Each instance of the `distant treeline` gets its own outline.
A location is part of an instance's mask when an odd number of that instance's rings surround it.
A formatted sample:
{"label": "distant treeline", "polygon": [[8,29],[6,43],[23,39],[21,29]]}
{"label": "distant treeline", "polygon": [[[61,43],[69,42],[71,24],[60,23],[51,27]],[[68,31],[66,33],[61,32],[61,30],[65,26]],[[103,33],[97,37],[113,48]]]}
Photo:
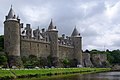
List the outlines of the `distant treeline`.
{"label": "distant treeline", "polygon": [[120,64],[120,50],[119,49],[110,51],[110,50],[107,49],[106,51],[102,51],[94,49],[94,50],[89,51],[89,50],[84,51],[91,54],[107,54],[107,58],[110,64]]}

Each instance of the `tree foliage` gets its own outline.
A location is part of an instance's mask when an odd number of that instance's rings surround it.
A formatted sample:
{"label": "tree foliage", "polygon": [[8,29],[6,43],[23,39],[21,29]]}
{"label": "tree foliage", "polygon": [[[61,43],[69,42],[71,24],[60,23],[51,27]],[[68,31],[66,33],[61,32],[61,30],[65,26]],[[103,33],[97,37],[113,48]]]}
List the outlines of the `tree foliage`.
{"label": "tree foliage", "polygon": [[0,55],[0,66],[6,66],[7,64],[7,57],[5,55],[1,54]]}
{"label": "tree foliage", "polygon": [[29,55],[29,57],[27,57],[23,56],[22,59],[24,66],[24,67],[31,68],[32,68],[39,65],[38,58],[34,55]]}
{"label": "tree foliage", "polygon": [[4,36],[2,34],[0,37],[0,51],[3,51],[4,47]]}
{"label": "tree foliage", "polygon": [[110,51],[108,55],[108,59],[111,64],[120,64],[120,50],[112,50],[114,51]]}
{"label": "tree foliage", "polygon": [[105,51],[94,50],[96,49],[92,50],[91,49],[90,54],[107,54],[107,58],[111,65],[112,64],[120,64],[120,50],[119,49],[111,51],[108,50],[108,49]]}

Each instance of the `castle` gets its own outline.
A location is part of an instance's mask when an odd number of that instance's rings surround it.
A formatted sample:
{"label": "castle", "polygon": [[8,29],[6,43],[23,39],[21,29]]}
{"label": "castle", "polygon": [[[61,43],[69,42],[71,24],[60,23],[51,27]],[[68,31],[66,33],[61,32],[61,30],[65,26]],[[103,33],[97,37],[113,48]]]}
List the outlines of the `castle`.
{"label": "castle", "polygon": [[59,59],[65,59],[63,58],[73,59],[77,60],[77,64],[82,64],[82,38],[75,27],[71,35],[72,36],[66,36],[63,34],[60,38],[58,35],[58,31],[56,26],[54,26],[52,20],[51,21],[48,27],[49,28],[45,30],[43,27],[43,29],[39,29],[39,26],[38,28],[34,30],[32,29],[30,24],[26,24],[25,28],[22,22],[21,24],[19,17],[17,17],[12,7],[11,7],[9,12],[4,22],[4,51],[8,56],[9,64],[10,68],[12,66],[21,66],[22,64],[21,57],[25,56],[28,57],[30,55],[34,55],[38,57],[45,57],[52,56],[53,60],[53,65],[59,67]]}

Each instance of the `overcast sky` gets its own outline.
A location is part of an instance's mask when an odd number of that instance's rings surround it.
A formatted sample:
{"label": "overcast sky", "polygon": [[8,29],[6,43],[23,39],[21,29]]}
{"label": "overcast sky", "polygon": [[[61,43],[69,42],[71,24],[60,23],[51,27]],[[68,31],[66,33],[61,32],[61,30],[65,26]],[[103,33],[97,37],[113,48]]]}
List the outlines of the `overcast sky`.
{"label": "overcast sky", "polygon": [[47,28],[50,22],[51,18],[53,19],[54,25],[56,25],[58,30],[59,30],[59,35],[62,35],[63,33],[69,36],[70,36],[75,26],[75,24],[77,28],[83,38],[83,47],[84,51],[86,49],[92,50],[90,49],[97,49],[101,50],[108,49],[112,50],[115,49],[120,49],[120,0],[0,0],[0,34],[4,34],[3,25],[4,20],[6,15],[8,14],[11,4],[13,5],[13,8],[16,14],[20,16],[19,17],[24,24],[29,23],[31,24],[33,29],[36,29],[39,25],[41,29],[43,28]]}

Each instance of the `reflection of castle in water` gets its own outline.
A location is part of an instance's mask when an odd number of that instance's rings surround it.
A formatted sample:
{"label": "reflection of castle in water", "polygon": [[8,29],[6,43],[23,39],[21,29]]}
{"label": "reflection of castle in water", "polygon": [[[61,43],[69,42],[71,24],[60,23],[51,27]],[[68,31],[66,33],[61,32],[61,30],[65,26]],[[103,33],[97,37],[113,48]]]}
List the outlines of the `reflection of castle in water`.
{"label": "reflection of castle in water", "polygon": [[65,36],[64,34],[60,37],[58,37],[58,30],[57,30],[55,25],[54,27],[52,20],[51,21],[49,26],[47,30],[43,29],[39,29],[33,30],[32,29],[30,25],[31,24],[26,24],[26,26],[24,29],[23,23],[20,23],[20,19],[17,17],[16,16],[12,8],[13,7],[11,7],[9,12],[4,23],[4,41],[5,41],[4,45],[5,49],[5,53],[7,53],[9,57],[9,60],[10,66],[17,65],[15,66],[20,65],[21,61],[20,58],[24,56],[28,57],[30,55],[34,55],[38,57],[43,57],[45,58],[49,56],[50,55],[54,58],[53,63],[54,66],[59,66],[58,63],[59,63],[59,59],[65,59],[63,58],[73,59],[77,60],[77,64],[82,64],[82,45],[81,40],[82,38],[78,32],[76,28],[74,28],[74,29],[71,36]]}

